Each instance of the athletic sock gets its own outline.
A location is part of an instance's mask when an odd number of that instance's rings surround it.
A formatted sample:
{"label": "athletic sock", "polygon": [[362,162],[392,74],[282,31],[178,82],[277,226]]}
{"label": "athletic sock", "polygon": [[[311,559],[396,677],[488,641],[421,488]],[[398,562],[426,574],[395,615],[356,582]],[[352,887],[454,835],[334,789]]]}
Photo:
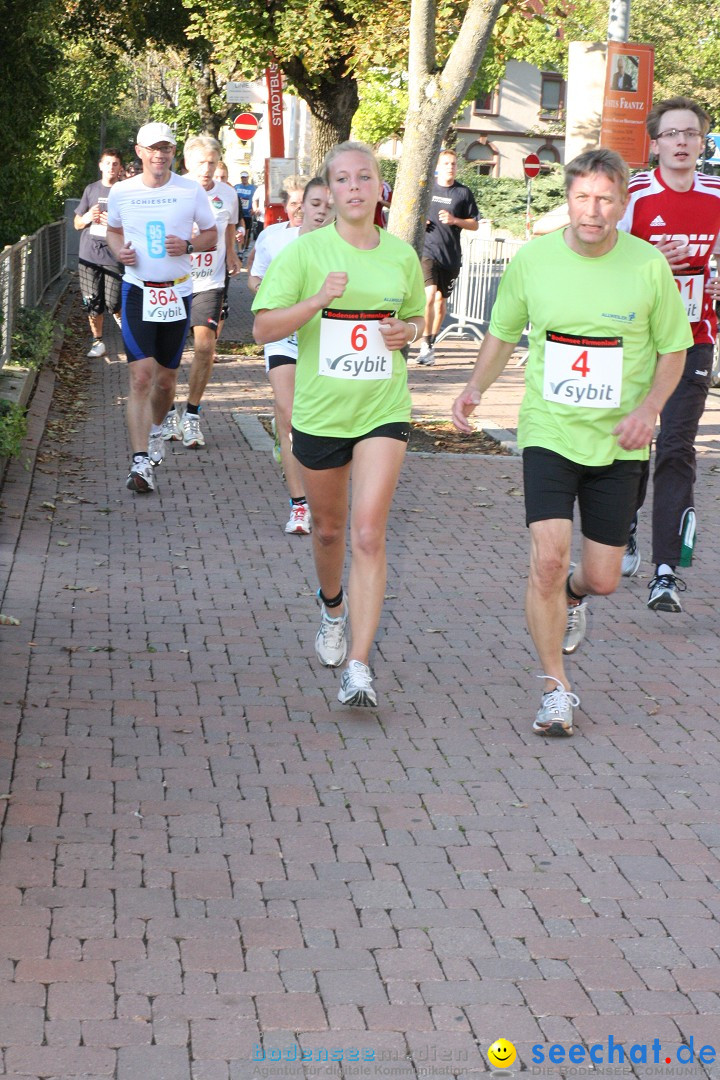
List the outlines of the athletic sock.
{"label": "athletic sock", "polygon": [[578,595],[570,588],[570,582],[573,571],[570,571],[566,580],[566,591],[568,598],[578,604],[585,600],[586,594]]}
{"label": "athletic sock", "polygon": [[200,409],[200,405],[193,405],[187,402],[185,412],[190,415],[199,415]]}
{"label": "athletic sock", "polygon": [[162,432],[162,424],[152,424],[150,432],[151,437],[160,435]]}
{"label": "athletic sock", "polygon": [[296,498],[292,496],[290,500],[292,506],[306,505],[307,501],[305,496]]}
{"label": "athletic sock", "polygon": [[137,463],[145,459],[149,459],[149,454],[146,452],[135,452],[132,459],[133,463]]}

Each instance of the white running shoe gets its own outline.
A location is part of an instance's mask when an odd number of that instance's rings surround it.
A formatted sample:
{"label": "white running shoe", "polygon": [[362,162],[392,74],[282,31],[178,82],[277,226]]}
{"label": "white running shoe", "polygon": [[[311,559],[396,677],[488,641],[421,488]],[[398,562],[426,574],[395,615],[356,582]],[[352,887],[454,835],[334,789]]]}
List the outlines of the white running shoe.
{"label": "white running shoe", "polygon": [[677,593],[686,590],[686,585],[684,581],[672,573],[656,574],[651,580],[648,586],[650,593],[647,605],[648,609],[678,613],[682,611],[682,606]]}
{"label": "white running shoe", "polygon": [[149,493],[154,491],[155,487],[153,473],[153,467],[149,458],[143,458],[133,462],[126,483],[128,489],[137,493]]}
{"label": "white running shoe", "polygon": [[290,517],[284,529],[285,533],[290,534],[302,534],[309,535],[312,530],[312,518],[309,506],[306,503],[302,504],[295,504],[291,503],[291,510]]}
{"label": "white running shoe", "polygon": [[536,734],[551,736],[573,736],[573,709],[580,705],[579,698],[573,693],[565,689],[562,683],[550,676],[542,675],[536,677],[546,679],[553,679],[557,684],[555,689],[543,694],[541,706],[533,723],[533,730]]}
{"label": "white running shoe", "polygon": [[106,347],[101,339],[95,339],[88,353],[86,354],[88,358],[99,358],[106,354]]}
{"label": "white running shoe", "polygon": [[563,654],[570,655],[575,652],[585,637],[587,629],[587,601],[583,600],[580,604],[567,606],[567,623],[562,648]]}
{"label": "white running shoe", "polygon": [[422,366],[433,366],[435,363],[435,357],[434,346],[430,346],[427,341],[423,341],[417,358],[417,363]]}
{"label": "white running shoe", "polygon": [[205,447],[205,439],[202,433],[200,423],[200,415],[185,412],[182,421],[182,436],[183,446],[187,448],[201,448]]}
{"label": "white running shoe", "polygon": [[165,417],[162,424],[162,438],[166,441],[180,441],[183,437],[180,425],[179,417],[176,409],[172,409]]}
{"label": "white running shoe", "polygon": [[351,660],[342,675],[340,688],[338,694],[338,699],[342,704],[363,707],[377,707],[377,696],[372,684],[372,675],[369,667],[358,660]]}
{"label": "white running shoe", "polygon": [[345,613],[338,618],[332,618],[328,615],[325,605],[321,603],[321,624],[316,636],[315,647],[317,658],[322,665],[328,667],[337,667],[344,662],[347,652],[347,643],[346,632],[348,616],[347,598],[345,596]]}
{"label": "white running shoe", "polygon": [[153,466],[159,466],[163,461],[165,457],[165,441],[161,432],[156,434],[150,434],[149,441],[148,452],[150,460]]}
{"label": "white running shoe", "polygon": [[641,556],[637,542],[636,532],[632,532],[628,539],[625,552],[622,557],[621,570],[622,577],[633,577],[639,570],[641,563]]}

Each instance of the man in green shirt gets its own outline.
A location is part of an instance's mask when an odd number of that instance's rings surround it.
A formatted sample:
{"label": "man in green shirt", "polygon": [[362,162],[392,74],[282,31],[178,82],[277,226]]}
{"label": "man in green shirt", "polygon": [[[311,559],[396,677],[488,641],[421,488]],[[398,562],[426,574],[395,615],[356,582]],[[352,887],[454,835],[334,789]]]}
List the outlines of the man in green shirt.
{"label": "man in green shirt", "polygon": [[[580,705],[564,669],[563,654],[574,653],[586,633],[586,596],[611,594],[616,588],[638,487],[658,415],[678,382],[692,337],[686,313],[666,260],[653,246],[616,229],[627,204],[628,168],[616,152],[599,149],[583,153],[565,167],[570,226],[527,244],[510,264],[502,280],[490,324],[470,380],[453,405],[453,421],[460,430],[472,431],[468,418],[507,363],[527,323],[531,322],[525,393],[519,417],[518,441],[523,450],[526,516],[532,546],[526,601],[526,619],[542,668],[545,692],[532,729],[540,735],[572,735],[574,708]],[[582,531],[582,557],[576,568],[570,565],[574,500],[578,500]]]}

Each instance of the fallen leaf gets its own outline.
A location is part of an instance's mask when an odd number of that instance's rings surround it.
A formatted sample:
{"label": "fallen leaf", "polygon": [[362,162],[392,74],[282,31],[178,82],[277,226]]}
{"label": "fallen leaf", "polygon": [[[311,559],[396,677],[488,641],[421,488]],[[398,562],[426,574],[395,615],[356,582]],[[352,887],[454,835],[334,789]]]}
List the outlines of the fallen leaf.
{"label": "fallen leaf", "polygon": [[65,541],[57,541],[57,546],[65,547],[69,547],[70,546],[69,542]]}
{"label": "fallen leaf", "polygon": [[9,626],[20,626],[20,620],[14,617],[0,613],[0,625]]}

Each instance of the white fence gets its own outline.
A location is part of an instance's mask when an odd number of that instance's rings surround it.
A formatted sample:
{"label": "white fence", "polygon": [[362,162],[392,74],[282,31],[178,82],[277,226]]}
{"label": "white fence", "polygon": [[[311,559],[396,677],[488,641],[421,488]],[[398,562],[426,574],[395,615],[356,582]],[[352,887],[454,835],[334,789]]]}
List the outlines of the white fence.
{"label": "white fence", "polygon": [[450,324],[444,328],[438,336],[438,341],[450,336],[462,336],[472,335],[481,340],[490,320],[490,315],[501,276],[509,262],[526,241],[519,239],[490,236],[464,230],[461,237],[463,259],[460,273],[447,303],[447,314]]}
{"label": "white fence", "polygon": [[66,246],[65,221],[61,220],[45,226],[29,237],[24,237],[14,245],[6,247],[0,254],[0,367],[4,365],[10,354],[16,314],[21,307],[34,307],[39,304],[48,288],[64,271],[66,260]]}

